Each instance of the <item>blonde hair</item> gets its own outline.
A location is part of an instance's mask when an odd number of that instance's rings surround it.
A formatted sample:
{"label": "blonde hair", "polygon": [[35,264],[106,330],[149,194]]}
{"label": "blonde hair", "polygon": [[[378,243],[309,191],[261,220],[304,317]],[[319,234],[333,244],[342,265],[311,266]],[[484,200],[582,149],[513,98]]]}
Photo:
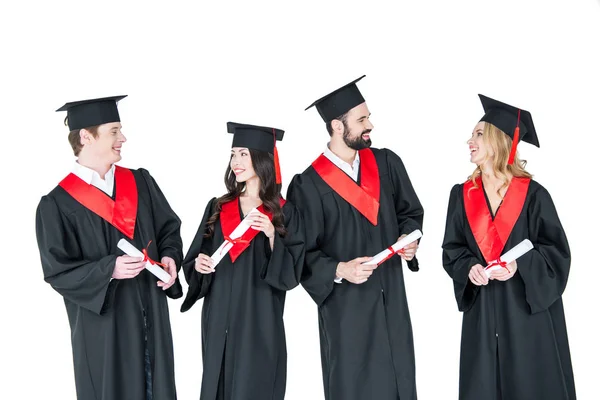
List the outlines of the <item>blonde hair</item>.
{"label": "blonde hair", "polygon": [[[512,145],[512,139],[504,132],[495,126],[487,122],[484,122],[483,137],[484,142],[494,155],[491,157],[492,161],[493,175],[503,180],[503,184],[498,190],[498,194],[502,188],[507,187],[510,182],[510,176],[517,177],[532,178],[531,174],[524,169],[528,161],[520,159],[517,152],[514,158],[513,164],[509,165],[507,164]],[[481,167],[478,165],[474,172],[467,178],[473,182],[475,189],[477,186],[476,179],[482,175]]]}

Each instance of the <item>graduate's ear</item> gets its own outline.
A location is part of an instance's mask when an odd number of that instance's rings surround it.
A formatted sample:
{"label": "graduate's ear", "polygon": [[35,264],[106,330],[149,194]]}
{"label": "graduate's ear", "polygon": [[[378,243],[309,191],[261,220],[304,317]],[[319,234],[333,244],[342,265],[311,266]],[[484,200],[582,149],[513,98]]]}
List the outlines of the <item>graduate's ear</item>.
{"label": "graduate's ear", "polygon": [[343,135],[344,129],[344,125],[342,121],[340,120],[335,119],[331,121],[331,125],[333,134]]}
{"label": "graduate's ear", "polygon": [[84,128],[80,130],[80,142],[82,146],[87,144],[91,144],[95,135],[92,132],[87,129]]}

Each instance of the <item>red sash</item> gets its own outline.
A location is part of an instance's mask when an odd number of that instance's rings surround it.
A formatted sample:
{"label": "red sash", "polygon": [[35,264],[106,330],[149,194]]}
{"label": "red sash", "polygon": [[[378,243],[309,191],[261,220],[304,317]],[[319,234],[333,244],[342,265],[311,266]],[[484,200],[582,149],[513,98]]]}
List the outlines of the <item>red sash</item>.
{"label": "red sash", "polygon": [[[220,217],[221,228],[225,239],[233,243],[233,247],[229,251],[232,262],[235,262],[239,255],[249,247],[251,241],[257,236],[260,231],[250,228],[238,239],[230,239],[229,237],[236,227],[240,224],[241,220],[239,209],[239,198],[223,204],[221,208]],[[272,214],[266,211],[262,205],[256,209],[267,216],[272,220]],[[282,208],[286,201],[282,198],[280,198],[280,205]]]}
{"label": "red sash", "polygon": [[504,248],[524,205],[530,179],[513,177],[508,188],[502,204],[493,220],[486,202],[484,191],[480,178],[477,179],[478,188],[469,190],[474,187],[472,181],[466,182],[463,187],[464,206],[469,225],[480,250],[488,263],[499,258]]}
{"label": "red sash", "polygon": [[116,195],[114,201],[99,189],[92,185],[88,185],[76,175],[71,173],[64,178],[59,184],[66,192],[82,205],[102,218],[128,237],[133,240],[137,212],[138,198],[137,187],[133,173],[128,169],[117,166],[115,166],[115,185]]}
{"label": "red sash", "polygon": [[371,149],[364,149],[359,151],[360,163],[360,187],[357,183],[322,154],[311,164],[317,173],[334,191],[355,208],[374,225],[377,225],[379,205],[380,187],[378,168],[374,154]]}

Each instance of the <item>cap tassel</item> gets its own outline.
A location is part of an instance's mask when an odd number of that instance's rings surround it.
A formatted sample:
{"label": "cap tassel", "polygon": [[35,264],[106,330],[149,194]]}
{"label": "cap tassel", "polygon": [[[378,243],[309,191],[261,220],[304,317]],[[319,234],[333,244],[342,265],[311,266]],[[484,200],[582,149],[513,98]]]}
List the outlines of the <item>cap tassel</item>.
{"label": "cap tassel", "polygon": [[517,146],[519,141],[520,127],[519,128],[520,122],[520,115],[521,111],[519,108],[518,115],[517,125],[515,128],[514,132],[512,145],[510,154],[508,160],[508,165],[512,165],[513,164],[517,149]]}
{"label": "cap tassel", "polygon": [[273,153],[274,157],[274,163],[276,179],[276,184],[281,184],[282,182],[281,175],[280,166],[277,148],[276,145],[276,138],[275,129],[273,129],[274,145],[274,149]]}

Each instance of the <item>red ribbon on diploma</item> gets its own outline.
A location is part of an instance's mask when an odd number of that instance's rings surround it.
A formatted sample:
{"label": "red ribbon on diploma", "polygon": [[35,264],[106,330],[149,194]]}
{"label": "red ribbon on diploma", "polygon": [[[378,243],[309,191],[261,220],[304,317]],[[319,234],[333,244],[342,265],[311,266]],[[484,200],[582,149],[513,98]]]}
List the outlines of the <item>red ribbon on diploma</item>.
{"label": "red ribbon on diploma", "polygon": [[401,249],[396,252],[394,250],[392,246],[391,246],[386,249],[390,251],[390,254],[385,258],[377,264],[378,266],[380,265],[392,257],[396,254],[401,255],[405,255],[404,249]]}
{"label": "red ribbon on diploma", "polygon": [[[224,237],[225,241],[233,245],[234,246],[237,244],[247,244],[251,242],[249,240],[245,240],[241,238],[233,239],[227,235],[224,235]],[[221,250],[220,254],[222,254],[225,248],[225,245]]]}
{"label": "red ribbon on diploma", "polygon": [[147,250],[152,240],[150,240],[146,248],[143,249],[142,252],[144,255],[144,259],[141,261],[146,262],[146,261],[150,262],[150,264],[154,265],[158,265],[164,268],[167,268],[167,266],[152,259],[148,256],[148,252]]}
{"label": "red ribbon on diploma", "polygon": [[509,268],[507,267],[507,263],[498,259],[497,259],[493,261],[486,266],[485,270],[487,270],[495,266],[499,266],[505,269],[509,272],[511,272]]}

